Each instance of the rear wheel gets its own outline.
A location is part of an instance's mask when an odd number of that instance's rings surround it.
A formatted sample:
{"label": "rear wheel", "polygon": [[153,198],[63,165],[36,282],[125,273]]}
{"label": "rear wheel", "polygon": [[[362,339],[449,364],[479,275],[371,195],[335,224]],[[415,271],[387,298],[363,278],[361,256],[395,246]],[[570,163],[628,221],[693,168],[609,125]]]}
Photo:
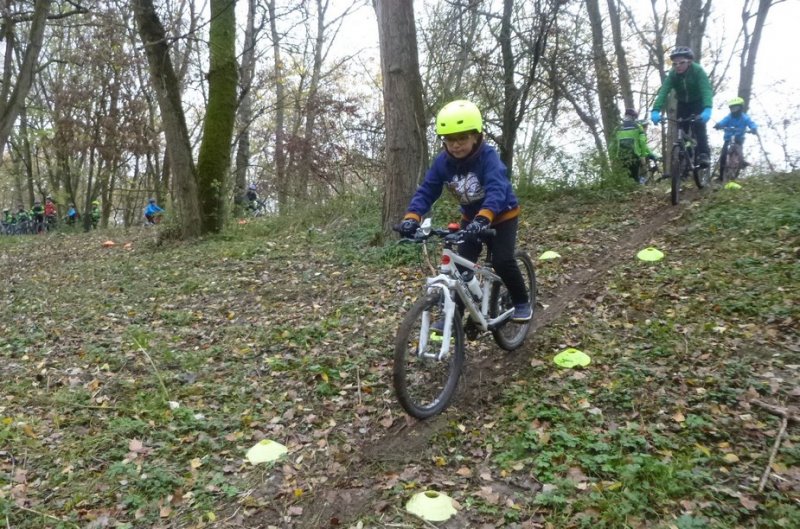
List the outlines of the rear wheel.
{"label": "rear wheel", "polygon": [[[492,332],[495,342],[502,348],[509,351],[515,350],[521,346],[531,328],[533,319],[526,322],[517,323],[510,320]],[[522,252],[515,252],[515,258],[525,283],[532,312],[535,312],[536,302],[536,282],[534,266],[532,261],[528,255]],[[508,310],[513,309],[514,305],[508,290],[502,282],[496,282],[492,287],[489,306],[490,317],[494,318]]]}
{"label": "rear wheel", "polygon": [[[410,415],[419,419],[424,419],[440,413],[448,406],[457,386],[464,360],[464,333],[460,315],[457,310],[453,322],[448,356],[440,360],[431,357],[439,352],[442,346],[442,335],[428,330],[425,336],[421,335],[423,318],[428,318],[429,327],[444,317],[444,305],[441,292],[425,296],[416,301],[404,318],[397,332],[394,351],[393,382],[397,398],[404,410]],[[427,343],[420,355],[419,346],[422,341]]]}
{"label": "rear wheel", "polygon": [[671,171],[671,201],[672,205],[678,205],[680,198],[680,188],[683,177],[688,169],[688,161],[680,145],[674,145],[671,154],[670,173]]}

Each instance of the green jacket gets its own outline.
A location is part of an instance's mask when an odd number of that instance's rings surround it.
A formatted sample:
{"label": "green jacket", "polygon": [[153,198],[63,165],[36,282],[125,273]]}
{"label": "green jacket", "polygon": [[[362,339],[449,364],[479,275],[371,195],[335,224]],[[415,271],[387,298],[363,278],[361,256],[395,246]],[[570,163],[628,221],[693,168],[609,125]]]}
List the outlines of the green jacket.
{"label": "green jacket", "polygon": [[641,125],[635,121],[627,120],[620,125],[615,132],[614,138],[609,147],[609,152],[612,159],[626,158],[630,157],[632,153],[635,158],[640,158],[653,155],[652,154],[647,144],[647,138],[646,133]]}
{"label": "green jacket", "polygon": [[678,102],[687,103],[702,102],[704,108],[708,108],[712,107],[713,101],[713,94],[711,85],[707,74],[699,64],[692,62],[688,69],[682,74],[677,74],[674,69],[669,72],[661,88],[658,93],[652,108],[657,111],[661,110],[670,91],[674,89]]}

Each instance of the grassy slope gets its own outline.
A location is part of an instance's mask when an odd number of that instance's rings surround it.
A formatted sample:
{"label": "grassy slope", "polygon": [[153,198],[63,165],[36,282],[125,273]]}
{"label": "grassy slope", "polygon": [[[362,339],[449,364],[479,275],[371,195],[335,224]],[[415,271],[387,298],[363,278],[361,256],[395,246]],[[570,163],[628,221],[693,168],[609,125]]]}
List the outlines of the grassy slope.
{"label": "grassy slope", "polygon": [[[491,373],[504,388],[501,397],[479,407],[458,403],[448,412],[451,425],[411,462],[351,468],[362,443],[378,442],[392,424],[404,420],[391,395],[389,350],[400,313],[417,295],[424,272],[409,248],[374,248],[367,245],[377,221],[368,202],[318,221],[264,221],[231,228],[226,234],[195,244],[155,247],[149,232],[118,232],[1,239],[0,354],[4,389],[0,406],[0,515],[16,528],[107,526],[210,526],[293,527],[324,488],[351,475],[353,488],[380,490],[380,501],[357,516],[367,528],[399,523],[423,527],[401,511],[404,500],[427,487],[444,489],[461,503],[460,526],[555,527],[796,527],[800,525],[798,432],[792,424],[773,465],[775,475],[762,495],[756,491],[780,421],[748,403],[754,396],[780,405],[797,398],[800,217],[797,176],[749,182],[738,192],[720,192],[692,205],[649,242],[667,252],[663,263],[644,265],[626,254],[559,318],[532,338],[517,369]],[[539,265],[540,290],[544,303],[578,271],[592,266],[665,203],[666,197],[637,193],[603,200],[597,195],[565,195],[525,204],[520,244],[534,254],[555,248],[564,258]],[[292,451],[285,465],[252,467],[242,461],[247,448],[262,437],[281,441]],[[567,345],[590,353],[593,364],[581,372],[557,370],[549,359]],[[475,359],[502,354],[486,342],[469,346]],[[107,237],[133,246],[100,247]]]}

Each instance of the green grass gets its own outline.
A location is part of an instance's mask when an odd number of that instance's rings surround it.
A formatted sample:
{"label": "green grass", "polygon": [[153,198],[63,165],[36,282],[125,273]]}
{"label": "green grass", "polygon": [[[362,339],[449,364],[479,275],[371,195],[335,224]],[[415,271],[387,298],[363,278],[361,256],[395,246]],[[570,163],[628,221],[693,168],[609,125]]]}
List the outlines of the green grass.
{"label": "green grass", "polygon": [[[780,528],[800,526],[796,482],[791,481],[800,460],[800,439],[792,426],[775,459],[776,471],[785,481],[772,480],[763,493],[756,491],[779,421],[748,404],[754,396],[779,404],[790,401],[797,375],[800,220],[796,197],[800,189],[796,176],[746,180],[739,193],[717,192],[690,208],[649,242],[667,253],[663,262],[648,265],[623,257],[584,296],[573,300],[559,319],[533,337],[514,372],[496,373],[499,398],[478,406],[450,409],[447,428],[400,463],[353,464],[362,444],[376,443],[405,420],[394,399],[390,381],[392,337],[405,306],[419,295],[425,274],[417,245],[376,245],[378,197],[349,197],[291,217],[231,225],[224,233],[197,242],[155,245],[148,232],[67,234],[44,238],[0,238],[3,263],[0,344],[4,389],[0,407],[0,517],[16,528],[83,527],[106,515],[120,527],[213,527],[226,518],[245,527],[292,527],[316,496],[338,482],[376,492],[376,502],[356,516],[367,528],[412,523],[401,509],[410,492],[428,487],[445,489],[458,500],[467,524],[572,528]],[[561,260],[538,263],[539,288],[544,300],[609,251],[667,199],[647,192],[613,186],[524,194],[519,244],[534,256],[546,248],[562,253]],[[276,466],[252,466],[243,459],[248,448],[264,437],[287,444],[291,456]],[[591,355],[591,366],[579,372],[558,370],[550,358],[569,345]],[[435,213],[442,224],[454,217],[454,207],[442,200]],[[504,354],[488,345],[468,351],[469,358]],[[119,243],[113,250],[99,246],[109,236]]]}

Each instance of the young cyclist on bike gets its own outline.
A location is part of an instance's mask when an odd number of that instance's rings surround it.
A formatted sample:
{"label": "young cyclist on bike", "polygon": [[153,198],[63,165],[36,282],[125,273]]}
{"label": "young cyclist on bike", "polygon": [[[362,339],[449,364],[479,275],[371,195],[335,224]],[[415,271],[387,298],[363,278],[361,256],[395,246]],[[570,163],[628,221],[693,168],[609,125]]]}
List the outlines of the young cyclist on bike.
{"label": "young cyclist on bike", "polygon": [[72,226],[80,219],[80,215],[75,207],[74,203],[70,203],[67,212],[66,217],[66,221],[68,225]]}
{"label": "young cyclist on bike", "polygon": [[57,214],[56,206],[51,196],[47,196],[45,201],[44,210],[44,216],[46,220],[48,230],[54,228],[56,224]]}
{"label": "young cyclist on bike", "polygon": [[[495,149],[484,141],[481,112],[476,105],[467,100],[457,100],[445,105],[436,116],[436,134],[441,137],[444,149],[435,159],[421,184],[412,198],[398,230],[404,236],[414,236],[422,216],[426,214],[445,188],[459,201],[462,216],[461,228],[475,236],[491,226],[497,234],[486,242],[492,251],[492,265],[505,284],[515,306],[512,321],[519,322],[530,321],[532,310],[522,275],[514,257],[520,208],[504,166]],[[459,255],[476,262],[483,246],[477,238],[471,238],[459,246]]]}
{"label": "young cyclist on bike", "polygon": [[[670,55],[673,64],[673,68],[667,75],[653,105],[651,116],[652,122],[657,125],[661,120],[661,110],[669,93],[675,89],[677,101],[677,119],[684,119],[694,115],[699,117],[699,121],[695,121],[691,124],[697,144],[697,162],[700,167],[709,167],[709,150],[706,125],[711,116],[713,95],[712,89],[708,76],[702,67],[694,61],[694,53],[690,48],[683,46],[677,46]],[[682,123],[681,127],[686,133],[689,129],[690,123]]]}
{"label": "young cyclist on bike", "polygon": [[164,210],[156,204],[156,200],[154,198],[150,198],[146,207],[144,211],[144,215],[146,219],[149,224],[156,224],[156,216],[160,215]]}
{"label": "young cyclist on bike", "polygon": [[623,122],[616,130],[609,149],[611,159],[617,163],[619,167],[627,170],[632,179],[640,184],[644,181],[640,174],[641,161],[645,158],[654,161],[658,160],[656,156],[651,152],[647,144],[647,135],[642,125],[637,121],[638,113],[635,109],[629,108],[625,110]]}
{"label": "young cyclist on bike", "polygon": [[35,225],[36,232],[39,233],[44,230],[44,212],[45,212],[44,208],[39,200],[36,200],[31,210],[31,215]]}
{"label": "young cyclist on bike", "polygon": [[[728,102],[730,114],[718,122],[713,128],[724,131],[724,143],[720,159],[720,180],[724,171],[728,151],[731,145],[731,140],[741,146],[744,142],[744,136],[746,132],[757,133],[757,126],[743,110],[745,102],[742,97],[736,97]],[[742,165],[745,166],[749,165],[746,161],[742,160]]]}

